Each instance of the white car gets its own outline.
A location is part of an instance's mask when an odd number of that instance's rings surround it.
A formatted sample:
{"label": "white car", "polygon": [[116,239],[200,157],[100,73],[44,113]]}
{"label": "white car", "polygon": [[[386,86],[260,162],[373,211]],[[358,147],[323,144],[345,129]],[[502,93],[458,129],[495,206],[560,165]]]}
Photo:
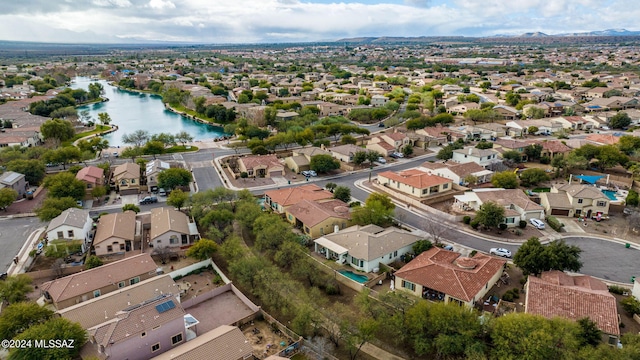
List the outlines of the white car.
{"label": "white car", "polygon": [[530,223],[536,228],[540,230],[546,229],[545,228],[545,223],[538,219],[532,218],[531,220],[530,218]]}
{"label": "white car", "polygon": [[378,163],[382,164],[386,164],[386,159],[382,158],[384,157],[379,157],[377,160]]}
{"label": "white car", "polygon": [[511,253],[509,250],[502,248],[491,248],[489,252],[490,252],[491,255],[494,255],[509,258],[513,255]]}

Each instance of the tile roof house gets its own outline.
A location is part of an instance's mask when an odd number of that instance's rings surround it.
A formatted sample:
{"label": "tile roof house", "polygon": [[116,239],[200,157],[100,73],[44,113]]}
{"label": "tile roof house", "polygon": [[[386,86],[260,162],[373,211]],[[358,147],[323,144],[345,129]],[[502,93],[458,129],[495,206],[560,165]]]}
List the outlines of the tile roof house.
{"label": "tile roof house", "polygon": [[324,235],[335,231],[335,229],[344,229],[351,225],[351,217],[348,204],[336,199],[320,202],[303,199],[295,204],[286,209],[285,218],[296,227],[301,229],[307,235],[314,239]]}
{"label": "tile roof house", "polygon": [[284,214],[287,208],[303,200],[318,201],[333,199],[333,194],[327,190],[321,188],[314,184],[307,184],[305,185],[282,189],[272,190],[265,191],[265,206],[269,206],[274,211],[280,214]]}
{"label": "tile roof house", "polygon": [[433,175],[417,169],[409,169],[400,172],[386,171],[378,174],[378,183],[388,188],[416,198],[425,198],[429,196],[451,190],[453,187],[453,180],[436,175]]}
{"label": "tile roof house", "polygon": [[454,150],[453,153],[452,161],[458,163],[463,163],[474,162],[482,167],[487,168],[491,166],[492,164],[500,161],[498,157],[498,151],[491,149],[478,149],[474,147],[467,147],[463,149]]}
{"label": "tile roof house", "polygon": [[215,353],[215,360],[243,360],[253,358],[253,348],[251,344],[243,333],[238,327],[226,325],[223,325],[215,329],[207,332],[181,345],[168,350],[161,355],[154,358],[154,360],[198,360],[210,358]]}
{"label": "tile roof house", "polygon": [[170,163],[162,161],[157,159],[151,161],[146,164],[145,173],[147,184],[149,188],[156,186],[157,188],[158,183],[157,176],[163,171],[170,168]]}
{"label": "tile roof house", "polygon": [[310,161],[312,156],[319,155],[331,155],[331,153],[325,150],[318,147],[305,147],[307,148],[293,149],[292,152],[292,156],[286,157],[285,160],[285,164],[288,168],[296,173],[299,173],[310,169]]}
{"label": "tile roof house", "polygon": [[138,194],[140,187],[140,166],[137,164],[129,162],[116,166],[113,172],[113,182],[115,186],[121,195]]}
{"label": "tile roof house", "polygon": [[553,159],[557,155],[563,155],[571,151],[572,149],[560,141],[558,140],[554,140],[550,141],[543,141],[538,143],[542,146],[541,157],[549,157],[549,159]]}
{"label": "tile roof house", "polygon": [[366,147],[366,149],[377,152],[383,155],[383,156],[387,156],[394,152],[400,152],[403,147],[413,143],[410,137],[403,133],[395,132],[388,134],[382,134],[375,136],[368,140]]}
{"label": "tile roof house", "polygon": [[617,144],[620,140],[620,137],[612,134],[589,134],[585,139],[594,143],[601,145],[613,145]]}
{"label": "tile roof house", "polygon": [[351,163],[356,152],[369,152],[370,150],[351,144],[346,144],[344,145],[340,145],[331,147],[327,149],[335,159],[345,163]]}
{"label": "tile roof house", "polygon": [[63,239],[72,240],[76,239],[83,240],[82,248],[83,253],[87,251],[91,244],[93,221],[90,216],[89,211],[76,208],[70,208],[63,211],[60,215],[53,219],[51,221],[47,227],[47,239],[50,241],[58,239]]}
{"label": "tile roof house", "polygon": [[93,189],[98,186],[102,186],[105,184],[104,173],[104,169],[94,166],[88,166],[81,169],[76,175],[76,179],[80,180],[86,184],[86,191],[88,196],[90,196]]}
{"label": "tile roof house", "polygon": [[149,254],[144,253],[120,260],[44,283],[39,287],[46,299],[53,302],[54,307],[59,310],[122,288],[127,286],[132,285],[156,275],[157,266]]}
{"label": "tile roof house", "polygon": [[549,193],[540,193],[541,204],[548,215],[553,215],[575,217],[584,216],[588,218],[598,214],[603,215],[608,215],[609,207],[611,200],[595,186],[580,184],[566,184],[559,186],[553,186]]}
{"label": "tile roof house", "polygon": [[383,228],[374,225],[360,226],[356,225],[334,233],[325,235],[315,240],[315,252],[324,256],[328,259],[334,260],[342,264],[348,264],[355,269],[367,272],[371,272],[378,268],[380,263],[389,264],[399,259],[405,254],[412,251],[412,247],[421,237],[395,227]]}
{"label": "tile roof house", "polygon": [[516,189],[500,189],[489,188],[485,189],[476,189],[473,191],[468,191],[461,195],[454,195],[455,202],[454,205],[466,210],[471,210],[478,211],[481,205],[487,202],[493,202],[505,208],[504,221],[509,227],[517,226],[521,220],[538,219],[544,219],[545,215],[544,208],[540,205],[532,201],[522,190]]}
{"label": "tile roof house", "polygon": [[154,247],[174,247],[189,246],[193,244],[199,237],[198,231],[195,223],[191,223],[187,215],[175,209],[166,207],[160,207],[151,209],[151,216],[150,241],[149,246]]}
{"label": "tile roof house", "polygon": [[103,323],[108,320],[115,318],[120,311],[134,304],[140,303],[154,296],[164,294],[173,294],[177,301],[179,301],[180,292],[177,285],[169,274],[165,274],[147,279],[133,285],[124,287],[118,291],[114,291],[63,309],[58,310],[57,314],[71,321],[79,323],[85,330]]}
{"label": "tile roof house", "polygon": [[245,172],[247,173],[249,177],[265,177],[284,176],[284,167],[280,162],[276,155],[252,155],[239,158],[238,161],[239,169],[240,173]]}
{"label": "tile roof house", "polygon": [[473,162],[461,164],[448,161],[444,163],[438,162],[439,163],[424,162],[418,169],[426,172],[432,175],[436,175],[442,177],[452,180],[454,183],[462,185],[469,185],[467,180],[473,176],[476,180],[474,184],[481,184],[489,182],[493,176],[494,172],[483,167]]}
{"label": "tile roof house", "polygon": [[604,334],[610,344],[615,345],[620,334],[619,321],[617,310],[617,300],[609,291],[605,283],[592,277],[584,275],[573,276],[555,270],[543,273],[539,277],[529,276],[525,288],[527,295],[525,305],[525,312],[550,318],[561,317],[576,321],[586,316],[596,323],[598,327]]}
{"label": "tile roof house", "polygon": [[164,294],[127,308],[118,313],[116,317],[89,329],[88,333],[91,344],[97,347],[98,354],[115,359],[145,360],[161,354],[186,341],[186,331],[184,318],[185,312],[180,303],[170,294]]}
{"label": "tile roof house", "polygon": [[417,296],[428,300],[450,302],[472,306],[478,302],[482,302],[484,297],[491,288],[501,277],[506,264],[506,260],[479,253],[472,258],[464,257],[459,253],[442,249],[437,247],[433,247],[419,255],[395,273],[395,289],[409,292]]}
{"label": "tile roof house", "polygon": [[140,231],[140,227],[136,220],[136,213],[130,210],[122,213],[116,213],[106,214],[100,217],[96,228],[96,232],[94,238],[93,245],[95,252],[98,256],[128,251],[140,248],[139,240]]}
{"label": "tile roof house", "polygon": [[432,127],[426,127],[415,131],[416,145],[421,148],[426,149],[430,147],[438,146],[446,143],[450,141],[455,141],[459,138],[463,138],[466,136],[461,133],[453,131],[446,127],[442,127],[439,123],[438,126]]}
{"label": "tile roof house", "polygon": [[6,171],[0,175],[0,189],[5,188],[9,188],[14,190],[18,193],[18,198],[22,198],[26,192],[27,188],[27,183],[24,176],[26,175],[11,171]]}

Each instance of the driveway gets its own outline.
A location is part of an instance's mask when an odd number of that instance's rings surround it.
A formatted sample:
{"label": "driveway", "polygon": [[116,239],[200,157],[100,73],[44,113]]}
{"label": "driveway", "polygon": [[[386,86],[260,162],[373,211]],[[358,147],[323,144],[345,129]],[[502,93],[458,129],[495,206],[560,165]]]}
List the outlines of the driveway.
{"label": "driveway", "polygon": [[44,225],[35,217],[23,217],[25,218],[4,219],[0,219],[0,247],[3,251],[0,251],[0,273],[3,273],[7,271],[13,259],[18,253],[26,240],[28,239],[29,235],[39,227]]}

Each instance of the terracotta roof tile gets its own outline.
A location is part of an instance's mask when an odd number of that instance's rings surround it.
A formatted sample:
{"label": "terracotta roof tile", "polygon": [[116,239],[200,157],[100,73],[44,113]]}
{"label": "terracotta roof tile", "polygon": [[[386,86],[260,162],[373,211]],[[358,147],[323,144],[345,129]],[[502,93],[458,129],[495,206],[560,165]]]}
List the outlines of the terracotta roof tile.
{"label": "terracotta roof tile", "polygon": [[340,200],[333,200],[321,203],[304,199],[288,208],[286,211],[307,226],[312,227],[330,218],[349,219],[351,218],[348,205]]}
{"label": "terracotta roof tile", "polygon": [[304,199],[314,201],[333,198],[333,194],[330,192],[314,184],[310,184],[306,185],[300,186],[277,190],[270,190],[265,192],[265,196],[269,197],[274,202],[286,207],[294,204]]}
{"label": "terracotta roof tile", "polygon": [[411,169],[396,173],[391,171],[386,171],[377,175],[380,177],[384,177],[391,180],[414,187],[418,189],[422,189],[452,182],[452,180],[442,177],[436,175],[432,175],[416,169]]}

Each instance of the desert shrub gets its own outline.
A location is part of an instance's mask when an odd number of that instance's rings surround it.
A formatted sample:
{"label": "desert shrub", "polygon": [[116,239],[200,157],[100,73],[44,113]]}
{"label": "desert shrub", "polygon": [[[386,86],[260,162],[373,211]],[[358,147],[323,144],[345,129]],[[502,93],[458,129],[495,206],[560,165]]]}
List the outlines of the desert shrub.
{"label": "desert shrub", "polygon": [[610,292],[614,294],[622,295],[624,293],[628,291],[628,290],[622,287],[616,285],[612,285],[610,286],[609,287],[609,292]]}
{"label": "desert shrub", "polygon": [[524,229],[526,227],[527,223],[525,220],[521,220],[520,219],[519,224],[518,226],[522,229]]}
{"label": "desert shrub", "polygon": [[469,225],[471,221],[471,217],[469,216],[464,216],[463,219],[463,223],[467,225]]}
{"label": "desert shrub", "polygon": [[478,220],[475,219],[470,222],[470,225],[472,228],[477,230],[480,224]]}
{"label": "desert shrub", "polygon": [[562,227],[564,227],[564,223],[563,225],[556,217],[549,215],[551,216],[547,216],[546,219],[547,223],[555,230],[559,232],[561,231]]}
{"label": "desert shrub", "polygon": [[500,224],[499,225],[499,229],[502,230],[506,230],[508,226],[506,225],[508,224],[502,223]]}
{"label": "desert shrub", "polygon": [[634,296],[630,296],[620,301],[621,304],[624,310],[631,315],[640,314],[640,301],[637,300]]}

